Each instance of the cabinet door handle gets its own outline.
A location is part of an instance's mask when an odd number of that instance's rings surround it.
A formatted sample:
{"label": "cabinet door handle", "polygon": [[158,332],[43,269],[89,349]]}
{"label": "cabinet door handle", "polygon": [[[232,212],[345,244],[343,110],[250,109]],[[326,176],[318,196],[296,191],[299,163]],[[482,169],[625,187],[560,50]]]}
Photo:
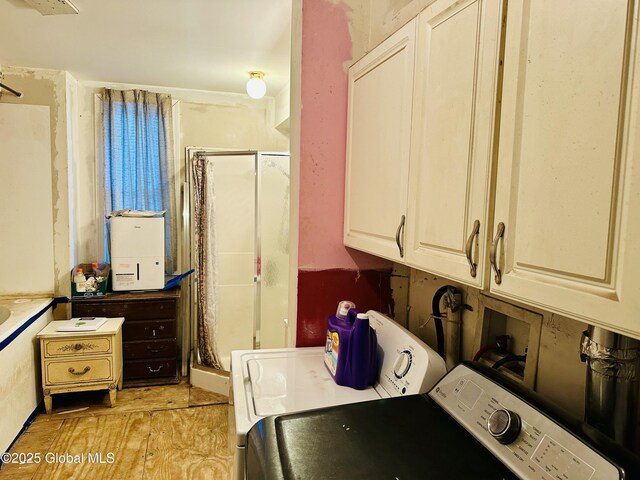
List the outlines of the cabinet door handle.
{"label": "cabinet door handle", "polygon": [[504,236],[505,226],[503,222],[500,222],[497,227],[496,234],[492,242],[490,249],[490,260],[491,266],[495,273],[495,283],[499,285],[502,280],[502,271],[498,268],[496,256],[497,254],[497,247],[499,240]]}
{"label": "cabinet door handle", "polygon": [[402,215],[401,218],[400,223],[397,229],[395,239],[399,250],[400,256],[402,259],[404,256],[404,249],[402,245],[401,238],[401,233],[403,230],[405,222],[405,215]]}
{"label": "cabinet door handle", "polygon": [[148,370],[152,373],[156,373],[160,372],[160,371],[163,367],[162,363],[157,369],[154,369],[147,365]]}
{"label": "cabinet door handle", "polygon": [[479,233],[480,227],[480,221],[476,219],[474,223],[473,228],[471,234],[468,238],[465,247],[465,252],[470,268],[470,273],[471,277],[475,278],[477,274],[477,264],[473,260],[472,254],[473,250],[473,246],[474,240]]}
{"label": "cabinet door handle", "polygon": [[73,375],[80,376],[85,374],[91,370],[91,368],[90,366],[86,366],[83,371],[77,373],[73,367],[71,367],[67,371]]}

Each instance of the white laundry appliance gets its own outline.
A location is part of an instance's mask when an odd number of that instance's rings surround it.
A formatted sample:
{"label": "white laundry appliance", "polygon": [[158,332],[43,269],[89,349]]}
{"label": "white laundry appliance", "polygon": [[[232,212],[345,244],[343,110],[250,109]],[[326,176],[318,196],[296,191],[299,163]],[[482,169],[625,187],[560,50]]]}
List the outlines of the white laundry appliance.
{"label": "white laundry appliance", "polygon": [[279,414],[298,412],[312,409],[426,392],[446,373],[445,362],[436,352],[414,335],[391,319],[376,311],[368,311],[370,324],[376,331],[378,343],[379,377],[375,385],[364,390],[357,390],[336,384],[324,366],[324,347],[316,347],[233,351],[231,358],[232,403],[230,425],[235,424],[235,441],[234,478],[240,480],[245,478],[245,454],[246,436],[249,429],[263,417]]}

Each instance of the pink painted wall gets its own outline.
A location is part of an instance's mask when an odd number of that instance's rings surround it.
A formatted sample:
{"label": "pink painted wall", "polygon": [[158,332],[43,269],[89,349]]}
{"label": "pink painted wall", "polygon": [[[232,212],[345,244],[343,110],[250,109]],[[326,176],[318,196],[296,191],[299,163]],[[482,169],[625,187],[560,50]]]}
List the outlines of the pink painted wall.
{"label": "pink painted wall", "polygon": [[348,81],[346,66],[352,59],[351,48],[352,44],[349,28],[349,18],[350,8],[342,2],[336,3],[330,0],[304,0],[302,25],[301,112],[300,197],[299,224],[299,250],[298,265],[301,270],[356,269],[390,268],[390,262],[343,246],[343,237]]}

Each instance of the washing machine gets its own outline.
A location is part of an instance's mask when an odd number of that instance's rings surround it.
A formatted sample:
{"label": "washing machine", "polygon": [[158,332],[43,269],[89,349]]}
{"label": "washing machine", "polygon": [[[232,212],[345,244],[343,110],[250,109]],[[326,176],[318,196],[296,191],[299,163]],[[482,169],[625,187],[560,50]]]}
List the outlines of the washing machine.
{"label": "washing machine", "polygon": [[368,311],[370,325],[375,329],[378,342],[379,375],[377,384],[364,390],[357,390],[336,384],[324,366],[324,347],[316,347],[233,351],[231,355],[231,394],[230,425],[235,424],[235,438],[229,439],[235,444],[234,479],[241,480],[245,478],[245,452],[247,433],[260,419],[270,416],[304,411],[336,405],[342,405],[427,392],[446,372],[445,362],[436,352],[414,335],[388,317],[376,311]]}

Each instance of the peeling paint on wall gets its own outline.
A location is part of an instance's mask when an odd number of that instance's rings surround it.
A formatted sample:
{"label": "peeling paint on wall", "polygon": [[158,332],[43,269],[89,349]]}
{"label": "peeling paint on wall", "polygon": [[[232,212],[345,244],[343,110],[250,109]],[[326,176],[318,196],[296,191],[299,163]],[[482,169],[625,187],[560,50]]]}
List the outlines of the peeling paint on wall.
{"label": "peeling paint on wall", "polygon": [[422,10],[436,1],[434,0],[372,0],[370,16],[371,22],[371,28],[369,34],[369,49],[371,49],[397,30],[418,14]]}
{"label": "peeling paint on wall", "polygon": [[302,28],[302,91],[300,174],[299,249],[298,266],[304,270],[318,270],[340,268],[355,269],[390,268],[391,264],[387,261],[343,247],[344,189],[346,154],[346,131],[348,88],[348,76],[343,64],[352,62],[352,42],[350,26],[353,22],[349,17],[355,7],[363,2],[339,2],[332,0],[304,1]]}
{"label": "peeling paint on wall", "polygon": [[[19,103],[37,105],[45,105],[50,107],[51,120],[52,187],[54,242],[54,259],[55,291],[56,295],[70,295],[69,271],[73,267],[70,263],[69,205],[68,192],[69,187],[68,178],[69,153],[67,146],[67,134],[66,89],[67,73],[55,70],[33,69],[14,67],[4,67],[5,82],[25,94],[22,98],[11,97],[7,95],[2,98],[2,103]],[[65,316],[64,309],[58,309],[59,315]]]}

